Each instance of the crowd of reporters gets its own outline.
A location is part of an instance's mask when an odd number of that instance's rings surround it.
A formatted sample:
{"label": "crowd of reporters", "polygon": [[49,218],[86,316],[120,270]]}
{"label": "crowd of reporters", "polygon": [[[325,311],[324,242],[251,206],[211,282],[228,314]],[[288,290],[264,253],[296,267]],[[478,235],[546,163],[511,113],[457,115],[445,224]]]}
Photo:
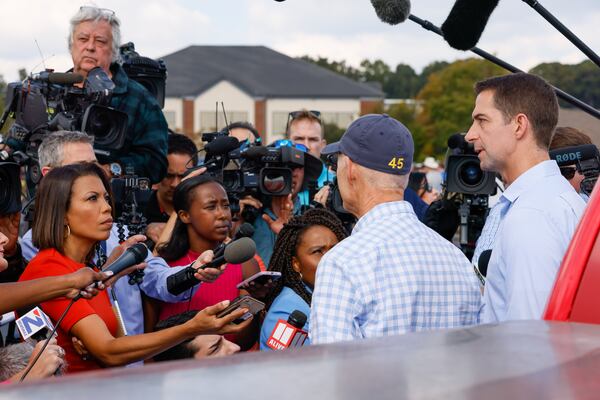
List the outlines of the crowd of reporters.
{"label": "crowd of reporters", "polygon": [[[559,165],[549,157],[549,150],[592,144],[586,135],[570,128],[557,128],[558,103],[552,89],[540,78],[525,73],[493,78],[477,83],[473,123],[464,139],[483,170],[499,176],[505,190],[489,211],[487,193],[481,226],[468,252],[451,242],[460,224],[460,205],[452,199],[440,165],[430,157],[415,166],[412,133],[400,122],[384,114],[365,115],[352,122],[338,143],[326,144],[320,112],[307,110],[290,111],[284,139],[264,144],[260,133],[250,123],[237,121],[209,137],[204,154],[188,136],[167,132],[163,117],[155,114],[157,105],[144,90],[122,76],[115,58],[115,47],[105,37],[117,41],[119,22],[108,10],[83,7],[72,21],[70,46],[76,71],[84,74],[97,65],[109,70],[117,86],[129,88],[115,104],[131,114],[128,144],[110,160],[97,160],[93,137],[77,131],[48,132],[36,150],[42,179],[37,186],[31,228],[21,235],[21,200],[2,201],[0,232],[0,312],[4,318],[22,318],[36,304],[56,326],[57,337],[48,336],[46,348],[29,340],[20,345],[14,321],[3,323],[0,381],[21,381],[27,368],[28,379],[120,366],[282,348],[276,333],[300,312],[306,317],[297,329],[310,334],[304,345],[335,342],[508,320],[540,318],[563,255],[585,207],[586,196],[579,196],[582,181],[590,182],[577,159]],[[155,187],[138,198],[139,187],[133,188],[131,197],[114,199],[112,180],[118,180],[126,164],[137,174],[149,178]],[[150,245],[152,252],[116,275],[102,271],[138,243]],[[12,162],[0,165],[5,192],[21,193],[19,169]],[[491,250],[486,281],[476,263],[484,250]],[[241,242],[248,257],[234,253]],[[104,58],[106,65],[100,65],[89,54]],[[149,105],[142,107],[134,99],[141,96]],[[261,176],[258,183],[248,179],[256,172]],[[261,168],[243,170],[244,162]]]}

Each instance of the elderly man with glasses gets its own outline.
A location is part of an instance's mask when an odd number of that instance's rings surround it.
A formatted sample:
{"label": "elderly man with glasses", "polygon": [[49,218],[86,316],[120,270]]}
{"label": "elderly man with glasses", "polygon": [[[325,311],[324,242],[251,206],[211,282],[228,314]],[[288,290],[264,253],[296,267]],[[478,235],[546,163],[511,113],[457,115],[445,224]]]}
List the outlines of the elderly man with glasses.
{"label": "elderly man with glasses", "polygon": [[120,59],[119,47],[121,43],[120,22],[113,11],[92,6],[82,6],[70,21],[70,31],[68,42],[73,64],[73,72],[82,75],[85,79],[93,68],[100,67],[105,71],[115,84],[111,99],[110,106],[127,114],[128,118],[126,138],[123,147],[110,155],[99,155],[99,160],[109,174],[118,174],[132,168],[135,174],[149,178],[154,183],[159,182],[165,175],[167,168],[167,160],[166,156],[168,128],[160,106],[154,97],[140,84],[129,78],[119,63]]}

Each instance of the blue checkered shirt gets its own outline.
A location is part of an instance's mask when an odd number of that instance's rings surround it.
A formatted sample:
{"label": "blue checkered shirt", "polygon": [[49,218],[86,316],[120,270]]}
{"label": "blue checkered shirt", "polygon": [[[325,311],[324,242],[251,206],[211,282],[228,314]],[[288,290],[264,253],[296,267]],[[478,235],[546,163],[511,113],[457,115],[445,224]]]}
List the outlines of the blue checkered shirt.
{"label": "blue checkered shirt", "polygon": [[478,323],[481,299],[478,281],[467,258],[456,247],[420,222],[409,203],[401,201],[380,204],[372,209],[359,220],[350,237],[341,242],[323,257],[317,269],[316,285],[312,300],[310,333],[312,343],[325,343],[398,334],[416,331],[473,325]]}

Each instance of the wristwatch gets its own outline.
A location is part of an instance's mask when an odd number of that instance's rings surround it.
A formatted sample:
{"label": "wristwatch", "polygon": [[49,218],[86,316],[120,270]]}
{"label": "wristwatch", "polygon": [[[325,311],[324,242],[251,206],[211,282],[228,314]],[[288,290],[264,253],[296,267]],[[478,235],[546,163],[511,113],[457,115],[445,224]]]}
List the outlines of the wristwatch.
{"label": "wristwatch", "polygon": [[110,164],[110,170],[113,177],[117,177],[121,175],[122,173],[122,169],[120,164],[115,162]]}

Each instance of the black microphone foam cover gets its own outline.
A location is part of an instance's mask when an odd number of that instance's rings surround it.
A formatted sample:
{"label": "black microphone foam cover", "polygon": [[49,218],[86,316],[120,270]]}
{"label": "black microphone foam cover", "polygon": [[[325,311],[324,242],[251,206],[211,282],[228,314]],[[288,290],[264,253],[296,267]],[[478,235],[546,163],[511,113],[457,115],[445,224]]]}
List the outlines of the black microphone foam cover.
{"label": "black microphone foam cover", "polygon": [[80,83],[84,81],[84,79],[82,75],[74,73],[59,73],[53,72],[48,74],[48,82],[53,83],[51,84],[71,85],[76,83]]}
{"label": "black microphone foam cover", "polygon": [[487,272],[488,265],[491,257],[492,251],[492,249],[490,249],[483,251],[480,255],[478,261],[478,268],[480,273],[485,277]]}
{"label": "black microphone foam cover", "polygon": [[239,239],[228,244],[224,252],[224,257],[226,262],[233,264],[239,264],[247,261],[255,255],[256,251],[256,247],[255,242],[251,239],[247,237],[244,237]]}
{"label": "black microphone foam cover", "polygon": [[136,243],[130,247],[125,250],[121,256],[120,256],[112,263],[107,267],[103,269],[103,272],[112,271],[115,275],[119,273],[123,270],[127,268],[140,263],[144,261],[148,254],[148,249],[145,244],[141,243]]}
{"label": "black microphone foam cover", "polygon": [[383,22],[391,25],[395,25],[404,22],[410,14],[410,0],[370,0],[373,6],[379,19]]}
{"label": "black microphone foam cover", "polygon": [[250,237],[254,235],[255,230],[253,226],[249,223],[245,221],[239,228],[235,235],[235,240],[245,237]]}
{"label": "black microphone foam cover", "polygon": [[481,36],[491,14],[500,0],[456,0],[456,1],[441,29],[444,37],[451,47],[460,50],[468,50],[475,47]]}
{"label": "black microphone foam cover", "polygon": [[291,325],[299,329],[302,329],[305,325],[307,321],[307,316],[303,312],[298,310],[294,310],[290,315],[287,322]]}
{"label": "black microphone foam cover", "polygon": [[205,150],[207,154],[215,155],[218,154],[224,154],[234,150],[239,147],[239,141],[237,138],[230,136],[222,136],[216,138],[205,146]]}
{"label": "black microphone foam cover", "polygon": [[243,154],[244,154],[244,158],[251,159],[256,159],[265,156],[269,154],[269,150],[267,147],[261,146],[252,146],[245,150]]}
{"label": "black microphone foam cover", "polygon": [[453,149],[462,148],[466,145],[466,141],[463,134],[457,133],[452,135],[448,138],[447,144],[449,148]]}

